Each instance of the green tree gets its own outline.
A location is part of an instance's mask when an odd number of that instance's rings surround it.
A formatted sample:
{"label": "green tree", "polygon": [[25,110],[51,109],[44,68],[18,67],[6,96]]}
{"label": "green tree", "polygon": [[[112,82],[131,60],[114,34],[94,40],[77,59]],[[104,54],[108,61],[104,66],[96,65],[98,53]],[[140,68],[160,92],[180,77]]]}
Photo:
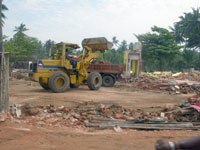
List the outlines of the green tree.
{"label": "green tree", "polygon": [[19,26],[15,27],[14,32],[16,32],[14,36],[21,36],[22,37],[27,35],[23,32],[29,31],[28,30],[30,29],[27,29],[25,24],[21,23]]}
{"label": "green tree", "polygon": [[55,41],[53,41],[49,39],[50,40],[47,40],[44,44],[44,51],[47,57],[49,53],[50,48],[51,50],[51,55],[53,55],[55,53],[56,45]]}
{"label": "green tree", "polygon": [[3,35],[3,40],[5,40],[9,37],[7,35]]}
{"label": "green tree", "polygon": [[175,41],[173,34],[168,31],[167,29],[155,26],[151,28],[152,32],[153,33],[149,33],[138,35],[137,36],[137,37],[141,43],[142,41],[143,48],[142,53],[145,64],[143,64],[147,66],[146,70],[147,69],[153,70],[157,69],[161,71],[162,71],[167,69],[171,67],[167,65],[171,64],[169,62],[173,61],[176,55],[180,53],[180,51],[179,51],[181,47],[176,44]]}
{"label": "green tree", "polygon": [[185,64],[186,66],[184,67],[189,68],[195,67],[195,63],[197,59],[198,53],[197,51],[188,49],[184,49],[183,54],[183,58],[186,63]]}
{"label": "green tree", "polygon": [[198,8],[196,9],[192,8],[192,12],[184,13],[184,15],[179,17],[180,19],[181,20],[175,23],[173,29],[171,26],[172,31],[175,36],[176,42],[179,43],[184,43],[186,46],[186,48],[200,48],[200,8]]}
{"label": "green tree", "polygon": [[16,32],[12,38],[4,42],[5,51],[6,51],[10,52],[11,56],[11,59],[9,59],[13,62],[20,60],[33,60],[35,57],[36,52],[38,52],[40,50],[41,46],[41,42],[36,39],[37,38],[27,36],[24,32],[28,30],[24,24],[22,24],[18,27],[17,28],[16,26],[14,31]]}
{"label": "green tree", "polygon": [[117,50],[118,52],[119,50],[119,53],[123,54],[125,50],[126,51],[128,48],[128,46],[127,41],[123,40]]}
{"label": "green tree", "polygon": [[129,50],[133,50],[134,48],[134,44],[131,42],[129,45]]}
{"label": "green tree", "polygon": [[117,46],[119,46],[119,39],[118,41],[115,35],[112,39],[112,43]]}

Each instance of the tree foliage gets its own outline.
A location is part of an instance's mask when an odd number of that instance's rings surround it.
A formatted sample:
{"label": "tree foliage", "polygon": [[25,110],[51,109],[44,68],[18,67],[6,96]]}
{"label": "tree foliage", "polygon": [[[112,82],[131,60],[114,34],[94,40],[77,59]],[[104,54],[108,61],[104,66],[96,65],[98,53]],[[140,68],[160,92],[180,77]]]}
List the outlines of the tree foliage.
{"label": "tree foliage", "polygon": [[18,36],[23,37],[27,35],[23,32],[29,31],[28,30],[30,29],[27,29],[25,24],[21,23],[18,27],[15,27],[14,32],[16,32],[14,36]]}
{"label": "tree foliage", "polygon": [[193,7],[192,12],[184,13],[184,15],[179,17],[180,19],[181,20],[175,23],[173,28],[171,28],[173,33],[174,33],[175,37],[177,43],[183,43],[185,44],[187,48],[200,48],[200,8],[194,9]]}
{"label": "tree foliage", "polygon": [[114,41],[112,41],[115,46],[117,46],[116,48],[112,48],[111,50],[106,51],[103,55],[96,59],[105,60],[107,60],[113,64],[121,64],[123,63],[124,53],[127,49],[128,51],[128,47],[130,46],[134,46],[132,44],[134,43],[127,44],[127,41],[124,40],[120,43],[116,36],[115,36],[111,39]]}
{"label": "tree foliage", "polygon": [[155,69],[160,69],[158,70],[162,71],[169,68],[169,62],[174,59],[176,55],[180,53],[180,48],[175,42],[174,37],[172,33],[166,29],[159,27],[155,26],[151,28],[152,32],[153,33],[149,33],[137,35],[137,39],[138,38],[141,43],[142,41],[143,48],[142,52],[144,61],[147,63],[145,64],[152,65],[152,67],[154,67],[156,63],[157,64]]}
{"label": "tree foliage", "polygon": [[4,4],[2,4],[2,18],[5,19],[6,17],[4,13],[4,11],[8,11],[8,9],[6,5]]}
{"label": "tree foliage", "polygon": [[27,36],[25,33],[25,32],[29,30],[27,29],[25,24],[20,24],[17,28],[16,26],[14,32],[16,32],[13,37],[14,38],[8,39],[10,40],[5,40],[4,44],[5,50],[5,51],[10,52],[11,56],[10,60],[13,62],[20,60],[32,60],[40,58],[44,58],[44,53],[45,55],[44,48],[44,47],[41,41],[40,41],[36,38]]}

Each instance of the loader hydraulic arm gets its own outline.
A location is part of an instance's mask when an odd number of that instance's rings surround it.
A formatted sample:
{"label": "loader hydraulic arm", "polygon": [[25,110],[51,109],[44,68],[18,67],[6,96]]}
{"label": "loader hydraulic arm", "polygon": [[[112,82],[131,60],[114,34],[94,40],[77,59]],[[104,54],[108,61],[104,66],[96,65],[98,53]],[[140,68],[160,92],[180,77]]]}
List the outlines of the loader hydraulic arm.
{"label": "loader hydraulic arm", "polygon": [[84,54],[80,56],[79,56],[78,60],[81,61],[81,60],[87,64],[90,64],[90,61],[95,58],[100,57],[98,56],[102,55],[102,52],[98,52],[98,51],[93,52],[92,48],[88,47],[89,46],[84,46],[85,52],[85,54]]}

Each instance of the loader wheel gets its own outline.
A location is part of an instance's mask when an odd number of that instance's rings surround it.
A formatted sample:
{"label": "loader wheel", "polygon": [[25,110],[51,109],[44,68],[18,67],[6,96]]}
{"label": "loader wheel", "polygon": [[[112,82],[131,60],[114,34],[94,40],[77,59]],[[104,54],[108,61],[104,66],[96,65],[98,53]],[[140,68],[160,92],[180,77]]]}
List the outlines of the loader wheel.
{"label": "loader wheel", "polygon": [[102,85],[106,87],[112,87],[114,84],[115,83],[113,78],[110,76],[104,76],[102,80]]}
{"label": "loader wheel", "polygon": [[62,72],[55,72],[49,79],[49,87],[52,91],[56,93],[60,93],[64,92],[68,90],[70,85],[70,81],[68,75],[66,73]]}
{"label": "loader wheel", "polygon": [[80,85],[78,84],[71,84],[70,82],[70,88],[79,88]]}
{"label": "loader wheel", "polygon": [[46,90],[49,90],[50,89],[48,85],[49,84],[47,84],[40,82],[41,87]]}
{"label": "loader wheel", "polygon": [[92,90],[97,90],[101,87],[102,83],[102,79],[101,75],[97,72],[91,72],[88,77],[87,81],[89,89]]}

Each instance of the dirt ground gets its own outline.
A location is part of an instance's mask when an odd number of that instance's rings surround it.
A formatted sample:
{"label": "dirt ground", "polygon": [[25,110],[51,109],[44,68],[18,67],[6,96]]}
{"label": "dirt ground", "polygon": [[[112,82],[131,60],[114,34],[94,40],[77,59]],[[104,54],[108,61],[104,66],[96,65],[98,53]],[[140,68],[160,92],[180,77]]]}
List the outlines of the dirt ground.
{"label": "dirt ground", "polygon": [[[2,122],[0,125],[0,149],[13,150],[29,149],[48,150],[60,150],[64,149],[73,150],[94,150],[92,149],[100,150],[104,149],[109,150],[113,149],[120,150],[153,150],[155,142],[158,139],[163,138],[167,140],[179,140],[195,136],[200,134],[200,131],[141,131],[124,129],[122,132],[116,132],[113,130],[100,130],[92,128],[72,128],[66,127],[62,128],[58,127],[40,127],[14,122]],[[118,104],[128,108],[150,110],[148,111],[159,109],[167,103],[174,104],[179,104],[187,99],[187,95],[170,95],[166,92],[158,91],[151,91],[115,88],[102,88],[98,91],[90,91],[86,86],[82,86],[78,89],[69,90],[68,92],[59,94],[44,90],[38,85],[40,84],[34,82],[21,80],[12,80],[10,83],[10,105],[14,102],[18,104],[23,104],[46,105],[51,104],[61,106],[73,107],[75,104],[86,101],[92,101],[103,104]]]}

